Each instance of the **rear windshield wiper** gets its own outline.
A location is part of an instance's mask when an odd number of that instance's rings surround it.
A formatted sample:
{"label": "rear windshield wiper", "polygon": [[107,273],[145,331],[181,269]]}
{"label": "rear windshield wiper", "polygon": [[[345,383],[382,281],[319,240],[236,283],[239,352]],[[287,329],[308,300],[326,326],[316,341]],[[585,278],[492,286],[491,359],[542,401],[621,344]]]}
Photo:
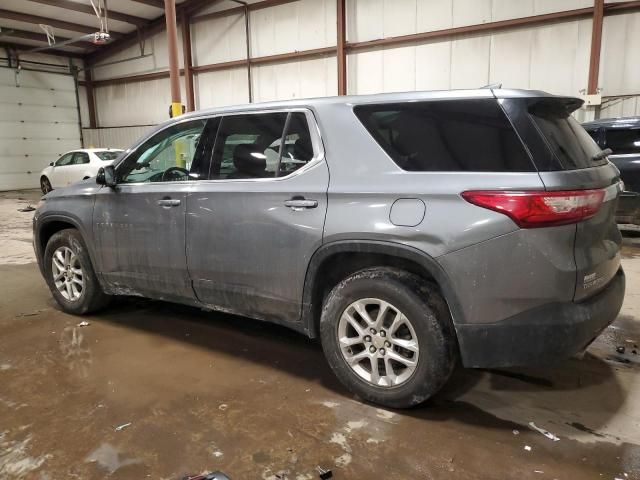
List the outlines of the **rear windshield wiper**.
{"label": "rear windshield wiper", "polygon": [[607,148],[592,156],[592,161],[597,161],[609,156],[614,152],[609,148]]}

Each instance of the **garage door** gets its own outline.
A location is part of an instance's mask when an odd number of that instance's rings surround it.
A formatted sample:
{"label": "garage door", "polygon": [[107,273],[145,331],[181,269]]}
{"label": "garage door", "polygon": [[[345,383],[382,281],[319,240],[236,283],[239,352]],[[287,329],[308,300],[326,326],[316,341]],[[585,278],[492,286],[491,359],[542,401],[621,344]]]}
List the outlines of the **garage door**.
{"label": "garage door", "polygon": [[81,147],[79,124],[74,81],[72,76],[52,73],[21,70],[19,74],[13,69],[0,67],[0,190],[39,188],[39,173],[44,167],[67,151]]}

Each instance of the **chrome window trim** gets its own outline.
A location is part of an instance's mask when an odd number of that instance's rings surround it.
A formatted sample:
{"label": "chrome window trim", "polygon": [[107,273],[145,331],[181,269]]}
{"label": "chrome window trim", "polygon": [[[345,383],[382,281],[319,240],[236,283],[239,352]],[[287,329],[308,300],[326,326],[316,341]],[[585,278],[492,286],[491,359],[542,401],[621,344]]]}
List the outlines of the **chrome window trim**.
{"label": "chrome window trim", "polygon": [[215,118],[222,118],[230,116],[267,114],[274,113],[292,113],[301,112],[305,114],[309,131],[311,136],[314,155],[304,166],[286,176],[280,177],[251,178],[243,179],[220,179],[188,180],[164,182],[145,182],[119,183],[117,187],[152,185],[182,185],[187,186],[199,184],[207,184],[225,182],[248,182],[252,183],[259,182],[270,182],[287,180],[303,173],[317,164],[321,163],[325,158],[324,145],[319,127],[314,115],[311,109],[303,107],[297,107],[293,108],[269,109],[259,109],[236,112],[231,112],[191,117],[168,124],[161,129],[156,131],[150,136],[146,137],[119,162],[116,169],[121,165],[143,144],[149,139],[167,129],[181,123],[202,120],[209,120]]}

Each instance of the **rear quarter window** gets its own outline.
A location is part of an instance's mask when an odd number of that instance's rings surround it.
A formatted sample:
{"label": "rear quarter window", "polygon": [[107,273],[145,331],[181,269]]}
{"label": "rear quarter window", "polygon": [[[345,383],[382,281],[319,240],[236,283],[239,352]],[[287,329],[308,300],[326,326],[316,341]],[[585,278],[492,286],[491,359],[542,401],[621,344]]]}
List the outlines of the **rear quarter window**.
{"label": "rear quarter window", "polygon": [[546,168],[541,165],[540,170],[572,170],[588,168],[607,164],[607,157],[597,158],[601,151],[598,145],[586,130],[571,115],[581,104],[572,99],[551,99],[536,99],[531,101],[527,108],[529,115],[546,142],[558,163],[555,167]]}
{"label": "rear quarter window", "polygon": [[448,100],[425,102],[366,105],[357,106],[353,109],[357,117],[376,141],[400,168],[409,171],[463,171],[528,172],[536,170],[528,154],[505,114],[495,99],[476,99],[472,100]]}

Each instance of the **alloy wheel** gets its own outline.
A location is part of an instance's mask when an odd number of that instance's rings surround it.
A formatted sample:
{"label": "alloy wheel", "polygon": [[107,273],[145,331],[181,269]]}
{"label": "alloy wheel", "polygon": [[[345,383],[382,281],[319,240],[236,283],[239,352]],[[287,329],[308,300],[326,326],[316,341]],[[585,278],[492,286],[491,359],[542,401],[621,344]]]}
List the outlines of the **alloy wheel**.
{"label": "alloy wheel", "polygon": [[62,246],[55,250],[52,257],[52,273],[54,283],[57,289],[64,298],[69,301],[77,301],[81,296],[84,290],[84,276],[78,255],[70,248],[66,246]]}
{"label": "alloy wheel", "polygon": [[416,333],[409,319],[397,308],[388,302],[375,298],[364,298],[354,302],[345,309],[340,318],[337,331],[340,349],[344,359],[350,367],[359,377],[376,386],[395,387],[404,383],[410,378],[417,368],[419,353],[419,345]]}

